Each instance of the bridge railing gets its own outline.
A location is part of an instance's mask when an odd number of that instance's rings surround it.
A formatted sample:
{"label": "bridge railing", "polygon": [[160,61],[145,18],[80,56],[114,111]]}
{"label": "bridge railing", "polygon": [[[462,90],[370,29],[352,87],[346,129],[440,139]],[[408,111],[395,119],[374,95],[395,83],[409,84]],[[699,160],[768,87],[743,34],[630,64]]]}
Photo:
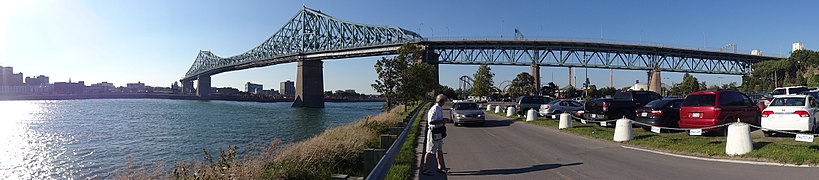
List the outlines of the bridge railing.
{"label": "bridge railing", "polygon": [[[545,36],[527,36],[523,39],[518,39],[514,36],[443,36],[439,37],[428,37],[424,40],[433,41],[447,41],[470,40],[533,40],[556,41],[581,42],[596,43],[622,44],[625,45],[636,45],[660,47],[685,49],[718,52],[742,54],[751,54],[751,50],[745,50],[737,49],[736,51],[730,50],[725,50],[713,47],[696,47],[688,45],[684,45],[667,43],[662,43],[647,41],[636,41],[600,38],[585,38],[567,37]],[[786,58],[789,56],[780,54],[768,52],[763,52],[762,55],[766,56],[782,58]]]}
{"label": "bridge railing", "polygon": [[411,114],[411,118],[405,126],[404,129],[394,142],[391,144],[389,148],[376,165],[366,178],[368,180],[376,180],[385,179],[402,146],[406,140],[411,129],[422,109],[428,102],[422,103],[413,110]]}

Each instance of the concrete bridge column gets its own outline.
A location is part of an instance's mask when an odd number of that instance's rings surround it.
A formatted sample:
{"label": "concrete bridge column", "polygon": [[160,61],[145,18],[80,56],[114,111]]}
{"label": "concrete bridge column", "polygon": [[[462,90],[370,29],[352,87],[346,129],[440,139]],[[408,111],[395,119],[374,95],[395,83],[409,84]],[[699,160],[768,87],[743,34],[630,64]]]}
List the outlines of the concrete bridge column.
{"label": "concrete bridge column", "polygon": [[202,97],[206,97],[210,95],[211,89],[211,77],[208,75],[201,75],[197,77],[197,93],[196,91],[197,96]]}
{"label": "concrete bridge column", "polygon": [[661,71],[659,70],[651,70],[650,72],[649,70],[648,87],[650,91],[652,91],[656,92],[662,95],[663,94],[662,90]]}
{"label": "concrete bridge column", "polygon": [[319,60],[315,60],[313,61],[299,61],[298,65],[295,98],[292,107],[299,107],[322,108],[324,107],[323,80],[323,62]]}
{"label": "concrete bridge column", "polygon": [[181,94],[192,94],[194,89],[193,80],[184,80],[186,81],[181,81],[182,85],[182,90]]}
{"label": "concrete bridge column", "polygon": [[540,68],[538,65],[533,63],[531,67],[531,73],[534,78],[535,82],[535,89],[536,95],[541,95],[540,89],[541,87]]}

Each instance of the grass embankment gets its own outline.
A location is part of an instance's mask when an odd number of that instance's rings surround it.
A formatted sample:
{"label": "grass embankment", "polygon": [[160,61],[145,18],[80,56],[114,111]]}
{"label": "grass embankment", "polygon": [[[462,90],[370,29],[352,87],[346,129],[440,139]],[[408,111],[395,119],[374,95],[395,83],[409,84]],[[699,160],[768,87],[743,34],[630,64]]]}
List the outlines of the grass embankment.
{"label": "grass embankment", "polygon": [[327,179],[333,174],[347,174],[355,176],[363,176],[362,172],[363,164],[362,151],[367,148],[375,148],[379,146],[379,134],[387,134],[390,127],[398,125],[405,116],[409,114],[413,107],[407,107],[407,112],[404,112],[404,107],[400,106],[375,116],[363,118],[349,124],[329,129],[317,135],[302,141],[279,147],[279,141],[275,140],[260,152],[250,152],[237,159],[236,146],[220,152],[216,160],[205,150],[205,161],[191,162],[182,162],[174,165],[173,172],[164,175],[162,166],[150,167],[144,167],[136,169],[128,168],[124,171],[116,173],[115,178],[120,179]]}
{"label": "grass embankment", "polygon": [[420,121],[424,118],[423,113],[428,109],[430,105],[429,104],[423,107],[422,107],[411,128],[406,140],[401,147],[400,151],[389,171],[386,179],[395,180],[405,180],[410,179],[413,173],[412,168],[418,160],[416,154],[417,154],[416,150],[418,143],[419,133],[422,132],[420,126]]}
{"label": "grass embankment", "polygon": [[[737,156],[730,156],[725,153],[726,138],[718,136],[689,136],[687,131],[679,132],[664,132],[660,134],[646,131],[641,128],[632,128],[633,139],[622,143],[638,147],[680,154],[728,159],[737,159],[796,164],[802,164],[819,165],[819,143],[815,142],[811,143],[795,141],[793,137],[765,137],[759,133],[753,133],[752,137],[754,150],[748,154]],[[562,131],[571,133],[587,137],[612,141],[614,132],[614,128],[601,127],[596,124],[584,124],[573,121],[573,128],[563,129]],[[539,117],[536,121],[526,122],[532,124],[557,129],[560,121],[549,118]],[[515,118],[518,120],[525,120],[525,118]],[[498,114],[503,116],[506,114]],[[496,114],[492,112],[488,113]]]}

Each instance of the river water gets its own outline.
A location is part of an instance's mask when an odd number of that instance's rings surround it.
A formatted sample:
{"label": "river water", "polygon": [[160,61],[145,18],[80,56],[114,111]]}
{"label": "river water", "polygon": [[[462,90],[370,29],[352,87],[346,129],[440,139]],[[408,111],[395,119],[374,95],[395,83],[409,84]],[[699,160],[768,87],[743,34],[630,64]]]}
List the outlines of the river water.
{"label": "river water", "polygon": [[0,179],[64,179],[107,178],[128,165],[136,166],[163,163],[168,167],[179,161],[203,160],[203,148],[218,156],[218,149],[224,149],[231,145],[266,144],[277,138],[285,142],[293,142],[313,136],[326,129],[345,124],[365,116],[377,114],[382,106],[380,102],[350,103],[327,103],[324,109],[290,108],[291,103],[271,103],[146,99],[98,99],[94,100],[27,101],[0,101]]}

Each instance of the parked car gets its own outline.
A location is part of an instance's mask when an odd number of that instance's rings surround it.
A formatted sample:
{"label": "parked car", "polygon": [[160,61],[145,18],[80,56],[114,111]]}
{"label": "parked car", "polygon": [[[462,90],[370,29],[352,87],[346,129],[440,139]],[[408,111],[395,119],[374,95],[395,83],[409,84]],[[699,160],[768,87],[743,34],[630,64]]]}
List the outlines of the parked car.
{"label": "parked car", "polygon": [[547,97],[537,96],[522,96],[517,99],[516,104],[517,115],[522,115],[528,111],[530,109],[535,109],[535,110],[539,109],[541,105],[546,104],[552,101],[552,99]]}
{"label": "parked car", "polygon": [[809,91],[810,89],[804,86],[793,86],[789,87],[785,87],[775,88],[770,94],[774,96],[778,95],[782,95],[799,94],[799,93]]}
{"label": "parked car", "polygon": [[[701,128],[719,125],[731,122],[737,122],[738,119],[743,122],[750,124],[758,125],[761,117],[761,112],[754,102],[750,98],[744,94],[736,91],[726,90],[716,90],[714,91],[701,91],[692,93],[687,96],[683,102],[680,111],[679,127],[684,128]],[[713,129],[703,129],[703,131],[721,134],[725,135],[727,127]]]}
{"label": "parked car", "polygon": [[564,112],[571,113],[584,109],[583,104],[582,104],[574,100],[564,99],[557,99],[547,104],[541,105],[538,114],[542,116],[558,115]]}
{"label": "parked car", "polygon": [[[625,117],[630,119],[634,119],[635,115],[634,113],[637,108],[645,105],[654,100],[660,99],[663,97],[656,92],[648,91],[626,91],[622,92],[617,92],[612,99],[598,99],[590,100],[585,103],[583,116],[585,119],[596,120],[610,120]],[[607,123],[612,125],[615,123]]]}
{"label": "parked car", "polygon": [[[667,127],[679,127],[678,122],[680,118],[679,112],[683,99],[679,98],[666,98],[662,99],[656,100],[650,102],[644,106],[639,108],[635,112],[636,121],[652,125],[652,126]],[[650,126],[644,126],[643,129],[650,131]]]}
{"label": "parked car", "polygon": [[[768,107],[761,113],[761,127],[769,129],[787,131],[810,132],[816,132],[817,129],[816,116],[818,105],[815,98],[809,95],[781,95],[775,97]],[[767,137],[772,135],[776,132],[763,130],[763,132]]]}
{"label": "parked car", "polygon": [[455,126],[458,126],[462,124],[478,124],[483,125],[485,121],[485,115],[483,111],[479,107],[476,103],[472,102],[457,102],[452,105],[451,112],[451,118]]}

